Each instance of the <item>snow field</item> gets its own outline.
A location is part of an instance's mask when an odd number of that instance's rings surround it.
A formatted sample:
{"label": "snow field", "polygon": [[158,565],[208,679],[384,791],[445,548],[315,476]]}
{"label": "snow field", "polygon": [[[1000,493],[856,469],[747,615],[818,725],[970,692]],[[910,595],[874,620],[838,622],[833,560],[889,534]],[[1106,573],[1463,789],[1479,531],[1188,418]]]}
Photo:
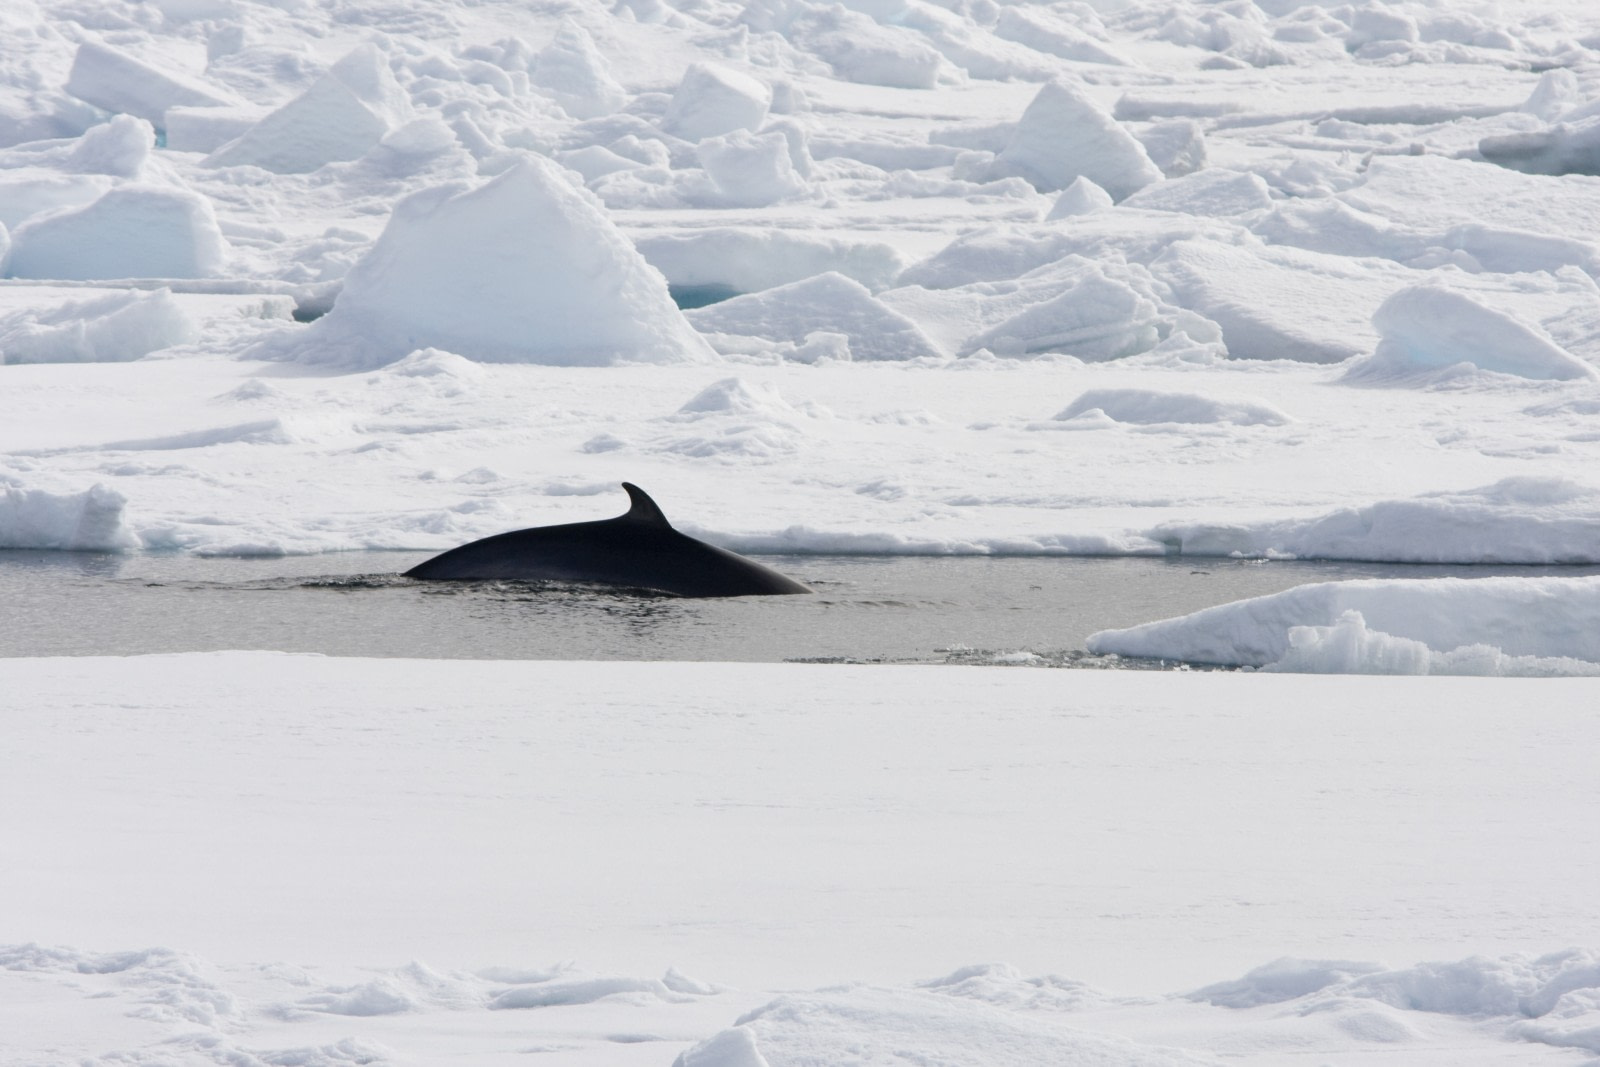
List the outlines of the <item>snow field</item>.
{"label": "snow field", "polygon": [[346,660],[259,652],[9,662],[1,701],[12,741],[0,756],[1,844],[25,877],[1,881],[0,1056],[98,1062],[166,1056],[178,1062],[492,1062],[540,1047],[552,1063],[833,1063],[852,1046],[884,1063],[1021,1064],[1076,1056],[1103,1063],[1277,1062],[1309,1052],[1345,1063],[1567,1063],[1592,1044],[1597,958],[1563,946],[1594,923],[1595,829],[1559,813],[1594,804],[1592,681],[1385,679],[742,664],[607,664]]}
{"label": "snow field", "polygon": [[[692,488],[710,506],[702,526],[746,547],[925,551],[1186,552],[1543,562],[1594,559],[1590,509],[1499,495],[1494,537],[1457,536],[1455,514],[1428,494],[1490,494],[1507,478],[1566,479],[1589,500],[1596,438],[1586,424],[1599,337],[1593,178],[1497,167],[1477,142],[1588,122],[1597,95],[1568,6],[1516,25],[1492,13],[1327,14],[1290,4],[1238,14],[1189,7],[1169,18],[1027,8],[967,16],[912,2],[899,14],[786,4],[696,14],[644,2],[613,15],[538,14],[511,36],[498,11],[438,13],[303,43],[334,24],[315,6],[274,29],[233,4],[210,12],[199,73],[197,8],[103,41],[51,4],[12,22],[44,44],[10,54],[16,83],[60,86],[18,101],[0,172],[10,245],[5,270],[40,281],[0,326],[6,364],[136,360],[123,413],[89,399],[104,366],[6,373],[7,490],[75,501],[99,482],[129,502],[115,543],[214,552],[429,546],[525,523],[622,477]],[[315,323],[187,324],[156,296],[58,313],[61,278],[135,278],[288,294]],[[544,372],[466,381],[364,378],[431,349],[472,361],[618,368],[561,384],[574,403],[553,409]],[[729,376],[777,385],[785,405],[684,420],[679,406]],[[1406,537],[1316,534],[1341,515],[1410,506]],[[177,358],[192,379],[224,385],[179,412],[170,372],[141,369]],[[306,471],[377,488],[319,503]],[[712,47],[697,27],[724,24],[760,47]],[[883,389],[894,401],[852,413],[836,398]],[[494,488],[461,496],[456,473],[490,471]],[[122,455],[155,444],[182,457],[158,467]],[[733,298],[680,313],[669,292]],[[647,363],[719,366],[645,379]],[[1537,75],[1516,66],[1554,57],[1575,65]],[[907,373],[885,377],[851,364],[904,362]],[[1134,391],[1173,398],[1130,415]],[[178,146],[239,130],[201,155]],[[206,471],[208,500],[192,494],[191,471]],[[63,399],[38,418],[39,389]],[[1120,413],[1083,398],[1120,394]],[[29,543],[17,518],[0,539]]]}

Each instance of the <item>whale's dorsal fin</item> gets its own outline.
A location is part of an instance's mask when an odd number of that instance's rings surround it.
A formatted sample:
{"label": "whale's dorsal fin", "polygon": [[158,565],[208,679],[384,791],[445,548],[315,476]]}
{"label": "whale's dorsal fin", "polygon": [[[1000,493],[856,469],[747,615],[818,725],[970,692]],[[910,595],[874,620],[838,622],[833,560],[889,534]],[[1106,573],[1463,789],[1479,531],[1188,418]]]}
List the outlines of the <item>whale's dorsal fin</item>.
{"label": "whale's dorsal fin", "polygon": [[625,481],[622,486],[628,493],[631,503],[629,511],[617,520],[639,525],[671,529],[670,524],[657,504],[639,487]]}

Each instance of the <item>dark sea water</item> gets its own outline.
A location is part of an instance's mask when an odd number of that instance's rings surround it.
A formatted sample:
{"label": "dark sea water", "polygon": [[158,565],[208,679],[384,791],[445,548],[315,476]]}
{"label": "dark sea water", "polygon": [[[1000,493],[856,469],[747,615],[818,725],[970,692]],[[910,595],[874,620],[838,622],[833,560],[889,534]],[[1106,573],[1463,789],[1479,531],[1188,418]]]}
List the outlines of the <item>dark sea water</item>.
{"label": "dark sea water", "polygon": [[266,559],[0,551],[0,656],[99,655],[234,649],[260,649],[378,657],[1005,663],[1072,666],[1112,665],[1083,652],[1085,637],[1096,630],[1133,625],[1312,582],[1370,577],[1421,577],[1600,573],[1600,568],[1415,566],[1347,563],[1124,558],[852,557],[762,557],[762,562],[814,586],[817,595],[697,600],[512,582],[430,583],[397,577],[428,553],[362,552]]}

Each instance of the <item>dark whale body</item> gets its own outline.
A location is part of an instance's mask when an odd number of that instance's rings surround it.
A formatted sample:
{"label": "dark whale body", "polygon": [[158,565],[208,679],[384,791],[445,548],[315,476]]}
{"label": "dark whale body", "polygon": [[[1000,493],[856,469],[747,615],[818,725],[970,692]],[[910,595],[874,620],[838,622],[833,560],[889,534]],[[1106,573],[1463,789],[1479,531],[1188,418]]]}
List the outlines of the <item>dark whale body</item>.
{"label": "dark whale body", "polygon": [[622,483],[632,502],[628,513],[613,519],[530,528],[492,536],[449,550],[405,572],[406,577],[430,580],[548,580],[599,584],[660,591],[684,597],[718,597],[810,593],[809,587],[741,556],[694,539],[673,529],[656,503],[636,485]]}

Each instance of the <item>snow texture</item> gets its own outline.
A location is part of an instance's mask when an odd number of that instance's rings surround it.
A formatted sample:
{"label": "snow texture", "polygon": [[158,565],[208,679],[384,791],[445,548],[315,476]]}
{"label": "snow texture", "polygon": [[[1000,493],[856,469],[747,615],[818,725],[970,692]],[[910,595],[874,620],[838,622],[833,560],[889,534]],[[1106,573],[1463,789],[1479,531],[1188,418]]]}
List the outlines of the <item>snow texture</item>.
{"label": "snow texture", "polygon": [[363,368],[380,367],[421,348],[436,347],[479,361],[581,365],[698,360],[707,352],[669,297],[664,279],[641,258],[588,194],[570,184],[555,165],[533,158],[478,186],[443,186],[417,193],[399,204],[380,238],[349,273],[334,309],[303,336],[268,342],[264,357]]}
{"label": "snow texture", "polygon": [[1378,579],[1310,584],[1282,593],[1203,610],[1192,615],[1091,635],[1090,651],[1151,658],[1331,673],[1592,674],[1600,671],[1600,642],[1596,638],[1600,604],[1600,581],[1592,578],[1499,578],[1469,579]]}
{"label": "snow texture", "polygon": [[228,250],[209,199],[193,192],[154,185],[128,184],[111,189],[84,207],[36,216],[16,228],[6,263],[6,275],[17,278],[52,279],[205,278],[221,274]]}
{"label": "snow texture", "polygon": [[788,140],[779,132],[756,135],[740,129],[717,136],[708,136],[700,141],[696,150],[697,158],[715,186],[724,203],[738,207],[760,207],[770,205],[795,195],[805,189],[805,183],[795,171],[790,156]]}
{"label": "snow texture", "polygon": [[160,126],[168,109],[179,106],[215,107],[236,103],[232,95],[199,79],[169,68],[163,69],[100,42],[85,39],[77,48],[65,88],[68,93],[105,111],[136,116]]}
{"label": "snow texture", "polygon": [[405,124],[413,116],[410,101],[393,77],[384,54],[369,43],[344,56],[302,94],[261,119],[236,138],[211,152],[203,163],[213,167],[254,166],[284,175],[313,171],[327,163],[358,159],[377,146],[387,134]]}
{"label": "snow texture", "polygon": [[640,254],[672,284],[687,287],[722,287],[735,294],[761,291],[828,272],[837,272],[875,291],[889,287],[906,265],[904,257],[890,244],[774,229],[736,227],[708,227],[690,232],[640,235],[634,242]]}
{"label": "snow texture", "polygon": [[1512,477],[1492,485],[1457,491],[1438,491],[1403,500],[1387,500],[1339,510],[1309,519],[1274,521],[1251,526],[1225,527],[1177,524],[1154,528],[1149,534],[1172,552],[1187,555],[1236,555],[1263,558],[1378,559],[1415,563],[1482,562],[1533,564],[1600,563],[1600,546],[1594,538],[1595,522],[1600,519],[1600,491],[1587,484],[1558,479]]}
{"label": "snow texture", "polygon": [[1534,379],[1600,379],[1600,370],[1559,347],[1542,329],[1484,305],[1466,294],[1434,285],[1408,287],[1388,299],[1374,314],[1373,323],[1381,338],[1373,356],[1351,368],[1353,380],[1400,379],[1462,367]]}
{"label": "snow texture", "polygon": [[[1593,768],[1600,556],[1600,65],[1592,0],[1323,4],[1296,1],[630,0],[590,5],[338,0],[7,0],[0,21],[0,548],[232,556],[445,547],[540,520],[581,522],[620,480],[647,484],[702,536],[744,552],[1147,556],[1199,584],[1210,560],[1318,559],[1461,566],[1457,577],[1328,582],[1159,622],[1190,608],[1131,603],[1097,650],[1259,668],[1248,672],[1043,671],[1030,649],[996,649],[984,670],[766,664],[429,664],[230,654],[5,662],[0,780],[0,885],[0,1062],[295,1065],[527,1060],[566,1065],[1147,1062],[1562,1063],[1600,1054]],[[10,614],[0,640],[41,627],[95,628],[52,611]],[[18,555],[0,569],[120,563]]]}
{"label": "snow texture", "polygon": [[1162,178],[1140,143],[1079,85],[1055,80],[1045,85],[1021,116],[1008,144],[996,157],[989,172],[992,177],[1021,176],[1044,193],[1064,189],[1080,176],[1088,177],[1118,201]]}
{"label": "snow texture", "polygon": [[590,119],[613,113],[627,102],[627,93],[613,76],[608,62],[596,47],[592,38],[578,23],[566,19],[553,39],[534,58],[531,69],[531,81],[548,92],[567,113],[578,119]]}
{"label": "snow texture", "polygon": [[715,64],[695,63],[686,70],[662,118],[662,128],[679,137],[696,142],[742,130],[755,130],[764,122],[771,102],[771,91],[767,86],[749,75]]}
{"label": "snow texture", "polygon": [[120,494],[102,484],[98,484],[80,493],[54,493],[38,489],[6,488],[0,500],[0,548],[38,548],[75,551],[123,551],[135,546],[136,541],[124,522],[123,513],[126,501]]}
{"label": "snow texture", "polygon": [[84,301],[73,301],[43,312],[18,311],[0,318],[0,363],[116,362],[139,359],[154,351],[193,342],[199,338],[198,325],[165,288],[149,292],[131,291]]}
{"label": "snow texture", "polygon": [[844,991],[782,997],[742,1017],[734,1028],[720,1032],[678,1056],[673,1067],[816,1067],[859,1059],[889,1067],[933,1065],[940,1067],[1023,1067],[1046,1062],[1125,1067],[1176,1067],[1214,1063],[1210,1058],[1136,1045],[1131,1041],[1080,1033],[971,1000],[942,996],[938,992],[856,988]]}
{"label": "snow texture", "polygon": [[1110,194],[1085,176],[1080,175],[1059,193],[1046,217],[1047,221],[1081,215],[1094,214],[1111,208],[1115,203]]}
{"label": "snow texture", "polygon": [[1115,422],[1144,425],[1229,423],[1239,425],[1283,425],[1293,420],[1264,402],[1245,400],[1220,400],[1200,395],[1125,389],[1121,390],[1092,390],[1084,393],[1055,416],[1058,421],[1072,420],[1097,412]]}
{"label": "snow texture", "polygon": [[[1594,803],[1592,682],[1393,679],[884,666],[363,660],[263,652],[8,660],[1,702],[11,743],[0,750],[0,801],[30,817],[7,824],[6,854],[33,874],[0,882],[0,906],[28,939],[0,943],[0,1053],[14,1061],[341,1064],[495,1059],[510,1047],[552,1063],[817,1064],[1278,1063],[1312,1057],[1361,1061],[1567,1063],[1600,1023],[1600,956],[1591,948],[1537,946],[1594,923],[1592,820],[1554,821],[1549,798],[1585,811]],[[1227,934],[1227,950],[1185,938],[1197,929]],[[989,948],[1016,963],[951,964]],[[150,929],[179,947],[151,947]]]}
{"label": "snow texture", "polygon": [[905,360],[936,357],[940,353],[914,322],[878,301],[862,284],[831,270],[813,277],[688,312],[686,317],[700,332],[756,337],[772,341],[801,342],[816,331],[842,334],[847,339],[851,356],[858,360]]}

